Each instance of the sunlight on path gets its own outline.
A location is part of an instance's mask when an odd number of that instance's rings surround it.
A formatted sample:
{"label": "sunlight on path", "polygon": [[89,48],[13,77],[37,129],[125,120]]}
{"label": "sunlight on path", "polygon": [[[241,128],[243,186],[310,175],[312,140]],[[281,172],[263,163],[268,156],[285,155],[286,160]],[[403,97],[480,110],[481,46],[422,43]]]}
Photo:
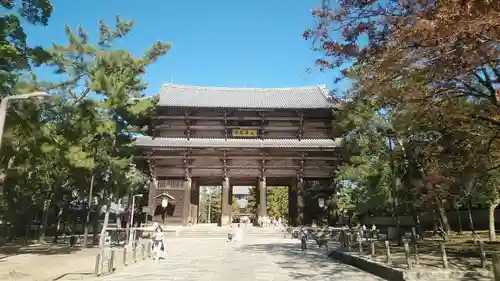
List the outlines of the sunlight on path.
{"label": "sunlight on path", "polygon": [[196,281],[200,280],[217,281],[227,281],[231,280],[248,281],[314,280],[377,281],[381,279],[350,266],[338,263],[325,257],[324,252],[319,250],[313,245],[305,252],[300,251],[300,246],[298,240],[282,239],[250,238],[240,243],[226,243],[224,239],[173,239],[168,246],[169,251],[167,260],[161,260],[158,265],[152,260],[143,261],[124,270],[105,278],[106,281],[131,280],[137,281],[158,280],[171,280]]}

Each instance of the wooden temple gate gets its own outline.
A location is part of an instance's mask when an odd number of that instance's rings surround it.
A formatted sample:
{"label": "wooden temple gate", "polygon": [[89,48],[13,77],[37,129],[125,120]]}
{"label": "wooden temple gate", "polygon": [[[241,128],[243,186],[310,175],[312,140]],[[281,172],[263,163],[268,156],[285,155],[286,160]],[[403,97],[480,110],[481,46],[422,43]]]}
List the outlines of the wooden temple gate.
{"label": "wooden temple gate", "polygon": [[328,99],[326,88],[321,86],[267,89],[206,87],[175,85],[165,85],[161,88],[159,101],[152,119],[153,134],[149,137],[138,137],[136,145],[142,153],[139,157],[147,159],[153,179],[150,189],[149,202],[150,214],[155,221],[162,221],[162,214],[167,214],[166,224],[181,224],[198,223],[199,186],[222,186],[221,226],[231,223],[232,186],[257,186],[258,217],[267,218],[266,193],[267,186],[289,186],[289,222],[293,225],[301,225],[304,221],[303,184],[306,179],[330,179],[335,168],[342,159],[341,139],[332,137],[331,124],[336,105]]}

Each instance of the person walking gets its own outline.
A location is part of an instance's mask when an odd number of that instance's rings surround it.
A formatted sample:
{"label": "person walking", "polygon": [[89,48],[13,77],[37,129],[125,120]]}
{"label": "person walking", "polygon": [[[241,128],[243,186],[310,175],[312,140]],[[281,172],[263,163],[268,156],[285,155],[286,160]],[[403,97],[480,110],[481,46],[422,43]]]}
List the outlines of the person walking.
{"label": "person walking", "polygon": [[238,222],[237,228],[235,232],[234,241],[239,241],[240,243],[243,239],[243,230]]}
{"label": "person walking", "polygon": [[301,242],[301,250],[304,251],[305,251],[307,247],[306,242],[307,244],[307,229],[306,231],[305,227],[302,227],[300,232],[299,235]]}

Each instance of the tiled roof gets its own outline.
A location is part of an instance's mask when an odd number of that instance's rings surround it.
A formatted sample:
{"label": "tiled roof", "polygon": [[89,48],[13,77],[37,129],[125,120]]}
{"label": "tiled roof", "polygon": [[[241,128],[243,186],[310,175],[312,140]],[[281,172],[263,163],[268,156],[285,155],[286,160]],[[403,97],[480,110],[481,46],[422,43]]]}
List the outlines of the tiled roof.
{"label": "tiled roof", "polygon": [[340,146],[342,142],[342,138],[332,139],[304,139],[300,140],[296,139],[267,139],[263,140],[259,139],[228,139],[226,140],[222,138],[193,138],[189,139],[183,138],[152,138],[148,136],[141,136],[136,138],[136,146],[141,147],[148,147],[157,148],[161,147],[174,148],[336,148]]}
{"label": "tiled roof", "polygon": [[338,105],[329,100],[327,86],[314,86],[290,88],[242,88],[208,87],[166,84],[161,87],[159,94],[159,99],[158,106],[173,107],[235,108],[264,109],[308,109],[333,108]]}

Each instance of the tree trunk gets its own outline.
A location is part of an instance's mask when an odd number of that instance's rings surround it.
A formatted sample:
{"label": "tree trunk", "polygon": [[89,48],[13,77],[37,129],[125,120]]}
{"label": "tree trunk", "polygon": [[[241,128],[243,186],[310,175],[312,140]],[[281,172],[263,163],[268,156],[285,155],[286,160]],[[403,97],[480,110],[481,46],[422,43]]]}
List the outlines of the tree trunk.
{"label": "tree trunk", "polygon": [[[436,198],[436,206],[440,220],[442,224],[442,227],[445,235],[443,236],[449,236],[451,228],[447,216],[446,211],[444,207],[440,198]],[[446,240],[448,238],[446,237],[442,237]]]}
{"label": "tree trunk", "polygon": [[469,220],[469,226],[471,230],[474,235],[476,234],[475,231],[473,219],[472,212],[471,213],[472,205],[472,199],[468,197],[467,208]]}
{"label": "tree trunk", "polygon": [[495,220],[495,211],[496,207],[500,204],[500,199],[497,198],[491,202],[488,209],[489,221],[489,240],[492,241],[496,241],[496,237]]}
{"label": "tree trunk", "polygon": [[[91,216],[92,222],[92,240],[93,245],[96,245],[98,242],[99,221],[99,217],[100,219],[102,204],[103,206],[101,199],[99,199],[94,213],[92,217]],[[90,211],[92,211],[91,208]]]}
{"label": "tree trunk", "polygon": [[45,243],[45,238],[47,227],[48,222],[49,208],[51,201],[50,199],[46,199],[48,200],[44,200],[43,207],[42,219],[38,242],[41,243]]}
{"label": "tree trunk", "polygon": [[459,209],[458,208],[457,204],[454,204],[457,217],[458,227],[459,227],[458,232],[458,234],[462,234],[463,230],[461,218],[461,214]]}
{"label": "tree trunk", "polygon": [[421,229],[421,225],[420,218],[419,214],[415,205],[415,204],[414,200],[411,205],[411,210],[415,227],[415,230],[417,234],[421,237],[422,236]]}
{"label": "tree trunk", "polygon": [[100,233],[99,242],[99,246],[101,249],[104,248],[104,241],[105,235],[107,228],[109,220],[109,217],[111,209],[111,200],[108,200],[107,204],[106,205],[106,210],[103,225]]}
{"label": "tree trunk", "polygon": [[56,232],[55,234],[53,243],[57,243],[58,237],[61,232],[62,219],[63,213],[64,208],[61,206],[60,208],[59,206],[59,211],[57,217],[57,221]]}

